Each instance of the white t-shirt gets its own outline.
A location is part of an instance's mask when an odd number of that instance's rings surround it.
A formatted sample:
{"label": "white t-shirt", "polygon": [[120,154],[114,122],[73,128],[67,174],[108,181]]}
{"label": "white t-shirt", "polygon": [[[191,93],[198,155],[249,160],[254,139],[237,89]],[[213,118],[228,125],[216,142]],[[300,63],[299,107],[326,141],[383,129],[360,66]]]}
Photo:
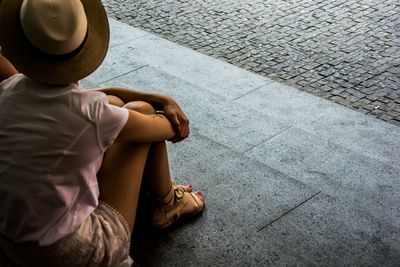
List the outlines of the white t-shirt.
{"label": "white t-shirt", "polygon": [[127,121],[128,115],[127,109],[109,105],[105,93],[83,90],[76,84],[60,87],[50,87],[35,82],[20,73],[0,83],[0,234],[15,242],[37,242],[41,246],[50,244],[75,231],[85,219],[98,205],[99,190],[96,175],[101,165],[104,152],[113,142]]}

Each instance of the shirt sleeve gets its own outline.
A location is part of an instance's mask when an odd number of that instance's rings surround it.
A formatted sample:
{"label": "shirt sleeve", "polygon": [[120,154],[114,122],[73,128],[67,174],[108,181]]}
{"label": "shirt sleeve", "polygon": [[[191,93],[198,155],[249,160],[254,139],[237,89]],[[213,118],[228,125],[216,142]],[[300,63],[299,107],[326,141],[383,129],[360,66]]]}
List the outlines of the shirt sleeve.
{"label": "shirt sleeve", "polygon": [[124,108],[119,107],[109,104],[106,94],[99,92],[96,95],[94,103],[95,107],[94,108],[96,120],[96,126],[97,138],[100,148],[104,151],[113,143],[120,132],[125,125],[128,119],[128,110]]}

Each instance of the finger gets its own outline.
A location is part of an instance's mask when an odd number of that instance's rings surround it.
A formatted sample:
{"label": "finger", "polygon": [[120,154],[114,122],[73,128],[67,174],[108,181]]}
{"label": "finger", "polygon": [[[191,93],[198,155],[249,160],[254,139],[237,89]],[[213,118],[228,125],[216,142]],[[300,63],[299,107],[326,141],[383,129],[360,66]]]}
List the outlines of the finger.
{"label": "finger", "polygon": [[180,137],[176,136],[171,140],[172,143],[176,143],[182,141],[182,139]]}
{"label": "finger", "polygon": [[185,116],[183,119],[182,125],[182,129],[181,136],[183,138],[187,138],[189,134],[189,121],[187,117]]}
{"label": "finger", "polygon": [[176,122],[176,125],[174,131],[175,129],[176,136],[180,136],[180,134],[182,130],[182,125],[178,122]]}
{"label": "finger", "polygon": [[187,122],[186,124],[183,125],[182,129],[181,136],[183,139],[187,138],[189,130],[189,126]]}
{"label": "finger", "polygon": [[176,134],[180,132],[180,123],[176,115],[174,114],[175,115],[170,115],[167,117],[173,129]]}

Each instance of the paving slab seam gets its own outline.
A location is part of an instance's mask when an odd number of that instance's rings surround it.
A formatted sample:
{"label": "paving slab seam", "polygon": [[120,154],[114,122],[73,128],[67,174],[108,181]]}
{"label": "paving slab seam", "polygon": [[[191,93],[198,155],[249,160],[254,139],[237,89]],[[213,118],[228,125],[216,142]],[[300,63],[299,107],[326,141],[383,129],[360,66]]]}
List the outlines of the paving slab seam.
{"label": "paving slab seam", "polygon": [[311,120],[310,123],[313,124],[318,122],[326,117],[326,115],[322,115],[321,117],[315,120]]}
{"label": "paving slab seam", "polygon": [[[289,126],[291,127],[285,128],[285,129],[270,137],[266,139],[261,141],[261,142],[242,152],[241,153],[245,155],[246,153],[255,148],[267,142],[283,133],[291,129],[292,128],[294,128],[294,126]],[[247,107],[242,107],[245,108]]]}
{"label": "paving slab seam", "polygon": [[134,38],[127,40],[123,42],[112,45],[110,45],[110,48],[114,48],[119,46],[127,44],[127,43],[139,40],[148,36],[150,36],[153,34],[143,31],[146,33],[144,34],[143,35],[136,38]]}
{"label": "paving slab seam", "polygon": [[[392,164],[386,160],[378,157],[374,157],[371,155],[362,153],[345,144],[340,143],[334,140],[328,136],[323,134],[311,132],[309,129],[297,127],[295,126],[291,126],[275,135],[247,150],[243,152],[247,155],[251,153],[251,150],[256,149],[260,146],[267,143],[277,137],[291,130],[299,130],[310,136],[314,136],[314,138],[318,138],[326,141],[327,145],[335,148],[335,150],[341,149],[344,151],[359,155],[363,158],[368,160],[377,162],[385,166],[390,167],[396,170],[400,170],[400,165],[396,165]],[[380,122],[385,123],[375,118],[370,118],[368,119],[376,120]]]}
{"label": "paving slab seam", "polygon": [[317,196],[317,195],[321,193],[321,191],[319,191],[316,193],[304,200],[299,203],[292,208],[291,208],[283,213],[283,214],[278,217],[274,219],[268,223],[259,227],[257,230],[257,232],[261,232],[262,231],[273,224],[274,223],[290,213],[301,206],[302,205],[309,201],[313,198]]}
{"label": "paving slab seam", "polygon": [[270,81],[269,82],[250,91],[245,93],[244,94],[232,99],[232,101],[238,100],[238,99],[251,93],[261,89],[266,86],[267,86],[273,82],[272,80]]}
{"label": "paving slab seam", "polygon": [[[306,235],[307,237],[320,239],[318,233],[325,232],[323,226],[333,220],[335,225],[343,225],[343,231],[338,232],[342,234],[334,238],[338,239],[344,241],[350,238],[357,241],[352,244],[359,248],[357,251],[359,255],[357,261],[364,261],[360,264],[348,263],[321,265],[321,261],[317,266],[363,266],[370,262],[364,260],[363,254],[365,248],[373,251],[373,255],[376,253],[381,253],[376,251],[380,246],[392,250],[399,251],[398,246],[399,241],[398,237],[399,230],[398,225],[394,226],[383,221],[382,218],[369,217],[365,217],[365,211],[358,209],[353,210],[351,204],[350,206],[346,205],[342,207],[341,202],[338,206],[329,208],[335,210],[339,214],[332,216],[328,213],[323,213],[319,216],[308,220],[308,223],[313,224],[313,220],[318,226],[320,222],[322,229],[312,229]],[[301,219],[296,221],[291,219],[284,221],[286,232],[297,233],[303,230]],[[351,215],[355,216],[355,218],[359,218],[362,221],[355,222],[355,226],[347,222],[353,219],[346,216],[342,217],[340,215],[343,210],[343,207],[350,210]],[[319,214],[314,207],[306,211],[304,215],[308,216],[309,218]],[[390,265],[384,264],[380,264],[366,265],[369,266],[399,266],[397,265],[393,265],[393,262],[400,262],[397,260],[393,261],[393,258],[399,259],[399,256],[392,256],[392,261]],[[303,215],[303,211],[295,210],[297,211],[290,215],[292,219],[301,218]],[[279,232],[279,224],[271,226],[274,231],[277,228]],[[329,248],[334,251],[336,244],[331,244]],[[359,224],[365,224],[367,228],[356,226]],[[316,240],[317,243],[324,244],[324,241]],[[372,247],[369,247],[368,243],[373,243]],[[317,247],[316,251],[320,251],[320,247]],[[324,201],[318,203],[324,204]],[[269,229],[264,232],[268,233]],[[314,230],[315,230],[316,235],[314,235]],[[294,233],[293,237],[296,238]],[[329,241],[329,235],[327,237]]]}
{"label": "paving slab seam", "polygon": [[[148,67],[148,65],[145,65],[141,66],[127,72],[116,76],[101,82],[99,85],[100,86],[102,86],[107,83],[113,80],[121,77],[125,75],[139,70],[143,68]],[[132,87],[131,89],[133,89]]]}
{"label": "paving slab seam", "polygon": [[[293,255],[297,257],[297,259],[301,259],[308,264],[305,265],[296,265],[299,266],[319,266],[315,260],[311,258],[310,258],[303,254],[295,251],[290,251],[291,255],[293,256]],[[251,233],[255,233],[252,230],[256,230],[256,236],[259,236],[259,234],[264,233],[268,231],[268,229],[263,229],[266,231],[259,231],[258,232],[257,227],[254,229],[254,228],[250,226],[250,227],[243,229],[242,230],[240,234],[237,238],[244,238]],[[280,239],[274,239],[274,242],[278,244],[281,247],[285,247],[286,242]],[[302,202],[302,203],[297,206],[299,206],[303,204],[312,198],[316,197],[321,192],[317,192],[307,199]],[[240,261],[239,265],[234,264],[229,266],[261,266],[259,265],[245,265],[241,262]],[[236,240],[232,240],[228,245],[234,247],[237,241]],[[264,266],[271,266],[270,262],[268,265],[261,265]],[[216,265],[219,266],[227,266],[226,264],[222,265]],[[290,212],[286,213],[284,215],[288,215]],[[272,227],[272,224],[268,225]],[[294,209],[290,210],[293,211]],[[276,220],[277,221],[280,219]],[[199,265],[202,266],[204,265]]]}
{"label": "paving slab seam", "polygon": [[203,134],[197,132],[193,133],[193,134],[202,138],[207,139],[220,146],[234,153],[247,158],[248,159],[255,162],[260,165],[270,169],[274,171],[277,174],[284,176],[287,180],[300,185],[308,188],[314,191],[318,189],[311,185],[300,180],[296,179],[289,175],[265,163],[258,160],[257,159],[247,155],[244,153],[236,150],[226,145]]}

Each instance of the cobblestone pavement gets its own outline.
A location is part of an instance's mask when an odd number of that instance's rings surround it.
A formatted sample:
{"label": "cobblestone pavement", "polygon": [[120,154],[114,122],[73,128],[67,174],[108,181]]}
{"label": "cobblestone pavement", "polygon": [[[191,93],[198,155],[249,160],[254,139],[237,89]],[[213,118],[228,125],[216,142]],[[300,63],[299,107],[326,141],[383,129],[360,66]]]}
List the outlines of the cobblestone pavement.
{"label": "cobblestone pavement", "polygon": [[400,126],[400,0],[376,1],[372,0],[236,0],[102,0],[110,16],[175,42],[216,58],[221,59],[248,70],[321,97],[352,108]]}

